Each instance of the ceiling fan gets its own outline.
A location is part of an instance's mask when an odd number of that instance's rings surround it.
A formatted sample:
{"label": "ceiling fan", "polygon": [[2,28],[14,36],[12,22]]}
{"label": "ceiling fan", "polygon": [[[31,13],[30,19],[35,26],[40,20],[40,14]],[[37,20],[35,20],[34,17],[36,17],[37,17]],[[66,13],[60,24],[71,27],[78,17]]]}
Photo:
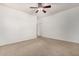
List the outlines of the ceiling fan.
{"label": "ceiling fan", "polygon": [[32,9],[36,9],[35,13],[39,13],[37,12],[41,11],[43,12],[46,13],[45,8],[51,8],[51,5],[43,6],[42,3],[38,3],[38,7],[29,7]]}

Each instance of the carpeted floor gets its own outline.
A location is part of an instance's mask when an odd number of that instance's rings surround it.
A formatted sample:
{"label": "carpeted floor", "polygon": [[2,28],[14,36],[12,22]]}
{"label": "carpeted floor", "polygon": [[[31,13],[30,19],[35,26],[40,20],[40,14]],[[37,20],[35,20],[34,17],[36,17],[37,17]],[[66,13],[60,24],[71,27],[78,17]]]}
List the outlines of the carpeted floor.
{"label": "carpeted floor", "polygon": [[79,44],[69,42],[58,40],[46,38],[40,37],[39,38],[25,41],[20,42],[16,43],[3,46],[0,47],[0,55],[3,56],[79,56]]}

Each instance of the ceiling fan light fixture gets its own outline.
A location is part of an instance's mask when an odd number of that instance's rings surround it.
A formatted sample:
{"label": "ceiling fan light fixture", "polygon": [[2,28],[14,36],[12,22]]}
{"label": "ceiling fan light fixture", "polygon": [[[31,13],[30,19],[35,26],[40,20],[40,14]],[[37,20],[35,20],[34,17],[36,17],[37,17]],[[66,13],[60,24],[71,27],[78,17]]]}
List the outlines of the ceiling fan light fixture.
{"label": "ceiling fan light fixture", "polygon": [[44,10],[44,8],[39,7],[41,8],[36,9],[40,11]]}
{"label": "ceiling fan light fixture", "polygon": [[36,9],[36,12],[34,13],[38,13],[40,11],[44,12],[45,14],[46,12],[47,11],[43,9],[50,8],[51,8],[51,5],[43,6],[42,3],[38,3],[38,7],[31,7],[32,9]]}

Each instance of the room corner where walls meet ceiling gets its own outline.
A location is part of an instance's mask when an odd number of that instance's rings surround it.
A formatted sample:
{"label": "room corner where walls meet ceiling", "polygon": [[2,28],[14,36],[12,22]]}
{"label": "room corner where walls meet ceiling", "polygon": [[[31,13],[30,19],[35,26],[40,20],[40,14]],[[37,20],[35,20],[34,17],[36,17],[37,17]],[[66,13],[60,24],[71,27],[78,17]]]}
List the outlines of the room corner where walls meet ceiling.
{"label": "room corner where walls meet ceiling", "polygon": [[31,15],[35,15],[39,17],[40,18],[48,16],[53,15],[60,12],[73,8],[78,7],[79,5],[78,3],[43,3],[44,6],[49,5],[51,5],[51,8],[45,9],[47,12],[48,13],[44,13],[40,11],[39,13],[35,13],[35,10],[34,9],[30,9],[31,6],[33,6],[37,7],[38,6],[37,3],[0,3],[0,5],[2,5],[6,7],[12,8],[17,10],[22,11]]}

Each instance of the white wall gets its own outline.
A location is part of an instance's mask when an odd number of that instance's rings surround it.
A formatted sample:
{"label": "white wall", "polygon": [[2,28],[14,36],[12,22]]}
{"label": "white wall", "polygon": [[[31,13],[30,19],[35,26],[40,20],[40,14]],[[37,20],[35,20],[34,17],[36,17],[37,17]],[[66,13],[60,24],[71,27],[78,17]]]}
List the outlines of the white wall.
{"label": "white wall", "polygon": [[16,42],[30,39],[36,38],[36,16],[30,15],[20,11],[6,7],[2,6],[0,6],[0,45],[3,45]]}
{"label": "white wall", "polygon": [[46,37],[51,38],[62,40],[66,41],[75,42],[79,43],[79,7],[75,8],[69,10],[63,11],[59,13],[53,15],[43,18],[39,19],[41,20],[41,34],[40,32],[41,36],[42,36]]}
{"label": "white wall", "polygon": [[[37,23],[36,19],[37,20],[36,16],[30,15],[20,11],[6,7],[2,6],[0,6],[0,45],[4,45],[6,44],[13,43],[25,40],[27,40],[31,39],[36,38],[36,21]],[[79,43],[79,25],[78,27],[79,23],[79,7],[75,8],[69,10],[63,11],[59,13],[46,17],[38,19],[38,20],[42,20],[38,22],[40,23],[38,24],[42,24],[38,26],[40,26],[40,27],[38,34],[39,35],[50,38],[58,39],[68,41],[75,42]]]}

